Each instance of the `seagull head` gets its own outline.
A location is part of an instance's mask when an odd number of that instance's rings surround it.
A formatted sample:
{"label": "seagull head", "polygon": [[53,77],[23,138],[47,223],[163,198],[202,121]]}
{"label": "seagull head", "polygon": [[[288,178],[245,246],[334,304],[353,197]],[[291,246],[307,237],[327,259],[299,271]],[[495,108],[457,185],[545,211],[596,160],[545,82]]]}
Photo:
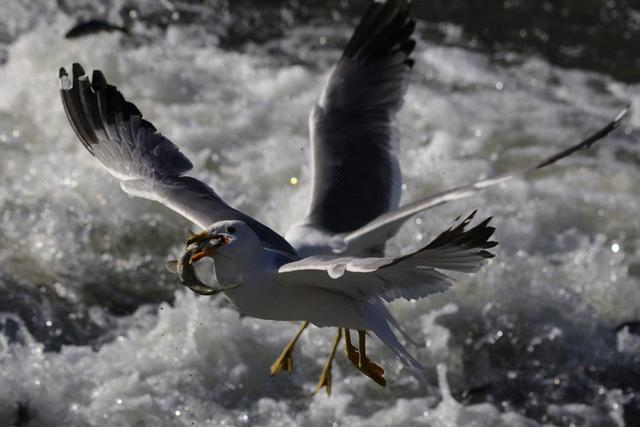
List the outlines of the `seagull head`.
{"label": "seagull head", "polygon": [[256,247],[263,248],[259,240],[251,228],[243,222],[238,220],[227,220],[214,223],[203,232],[196,234],[192,234],[191,238],[187,241],[187,246],[197,244],[197,249],[191,257],[192,264],[205,257],[214,257],[218,254],[228,256],[232,256],[236,253],[251,252],[251,248]]}

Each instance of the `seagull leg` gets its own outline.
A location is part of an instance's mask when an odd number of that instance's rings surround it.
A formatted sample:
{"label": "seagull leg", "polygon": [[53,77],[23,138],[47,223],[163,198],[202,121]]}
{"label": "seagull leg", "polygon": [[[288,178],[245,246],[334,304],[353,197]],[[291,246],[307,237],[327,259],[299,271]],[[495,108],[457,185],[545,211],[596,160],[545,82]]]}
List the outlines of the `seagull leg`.
{"label": "seagull leg", "polygon": [[292,372],[293,368],[293,359],[292,355],[294,347],[300,337],[302,333],[309,325],[309,321],[305,321],[301,326],[293,338],[285,347],[278,358],[276,360],[271,366],[270,371],[272,377],[278,373],[283,369],[285,369],[289,372]]}
{"label": "seagull leg", "polygon": [[386,381],[384,377],[384,369],[380,366],[366,357],[366,331],[360,330],[358,331],[359,337],[359,348],[358,367],[364,374],[368,376],[381,386],[386,386]]}
{"label": "seagull leg", "polygon": [[366,343],[365,344],[366,333],[363,331],[359,330],[358,332],[359,338],[359,349],[360,351],[358,361],[358,366],[361,370],[363,368],[367,359],[366,356],[366,347],[365,349]]}
{"label": "seagull leg", "polygon": [[384,369],[366,357],[366,349],[365,345],[366,331],[358,331],[359,335],[359,341],[360,351],[356,350],[355,346],[352,345],[350,337],[350,329],[345,329],[345,350],[348,358],[359,370],[378,384],[382,386],[386,386],[386,381],[384,377]]}
{"label": "seagull leg", "polygon": [[314,393],[318,392],[322,387],[326,387],[327,396],[331,396],[332,384],[331,369],[333,360],[335,356],[336,351],[342,337],[342,328],[338,328],[338,332],[334,339],[332,349],[327,360],[324,365],[323,370],[320,377],[315,389]]}
{"label": "seagull leg", "polygon": [[345,329],[345,352],[350,361],[359,369],[359,363],[358,363],[360,356],[358,351],[351,341],[351,334],[350,329]]}

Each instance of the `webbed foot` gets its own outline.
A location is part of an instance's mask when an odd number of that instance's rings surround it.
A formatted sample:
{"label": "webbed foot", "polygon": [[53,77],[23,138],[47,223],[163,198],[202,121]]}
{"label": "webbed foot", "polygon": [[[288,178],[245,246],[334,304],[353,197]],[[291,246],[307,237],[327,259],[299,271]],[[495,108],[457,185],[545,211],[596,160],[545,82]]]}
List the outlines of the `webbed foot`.
{"label": "webbed foot", "polygon": [[270,371],[272,377],[281,371],[281,370],[285,369],[289,372],[292,372],[293,368],[293,356],[292,356],[294,347],[303,331],[308,327],[309,323],[307,320],[301,326],[292,340],[287,344],[283,350],[280,355],[271,366]]}
{"label": "webbed foot", "polygon": [[359,335],[359,339],[360,351],[356,350],[355,346],[352,345],[350,338],[350,332],[347,328],[345,332],[345,345],[346,343],[345,351],[349,359],[359,370],[378,384],[382,386],[386,386],[386,380],[384,377],[384,369],[374,362],[366,357],[366,349],[365,345],[366,331],[358,331]]}
{"label": "webbed foot", "polygon": [[338,346],[342,336],[342,329],[338,327],[338,333],[334,339],[332,349],[328,358],[324,365],[323,370],[320,377],[315,389],[314,393],[316,393],[324,387],[326,387],[327,396],[331,396],[332,386],[332,378],[331,373],[332,363]]}

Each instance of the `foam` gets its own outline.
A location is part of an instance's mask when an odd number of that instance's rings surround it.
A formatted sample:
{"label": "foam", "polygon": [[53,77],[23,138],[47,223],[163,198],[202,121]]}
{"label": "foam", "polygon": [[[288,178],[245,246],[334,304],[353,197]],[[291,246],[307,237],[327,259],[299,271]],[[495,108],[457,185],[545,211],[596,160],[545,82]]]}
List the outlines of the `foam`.
{"label": "foam", "polygon": [[[299,66],[257,44],[243,53],[219,48],[217,33],[195,40],[187,27],[171,27],[167,33],[148,30],[149,41],[126,44],[116,33],[66,41],[59,36],[73,19],[50,11],[49,24],[25,23],[21,35],[10,43],[8,61],[0,69],[0,146],[3,152],[0,196],[1,290],[14,299],[0,299],[0,420],[13,420],[20,403],[36,425],[249,425],[528,426],[568,422],[619,425],[624,405],[637,404],[637,345],[628,332],[615,333],[615,325],[640,318],[638,162],[637,130],[620,130],[594,148],[540,174],[534,183],[513,182],[464,201],[439,207],[407,223],[389,249],[397,253],[415,249],[461,214],[480,207],[479,216],[494,215],[499,245],[494,261],[475,277],[462,276],[451,292],[413,303],[393,304],[391,308],[420,346],[414,352],[430,368],[426,378],[413,378],[381,344],[372,340],[369,354],[386,367],[389,386],[382,390],[357,373],[341,355],[334,369],[334,396],[310,395],[332,339],[332,331],[311,329],[296,352],[296,373],[269,379],[266,369],[295,329],[292,325],[243,318],[221,300],[188,295],[164,269],[164,259],[175,254],[190,225],[155,203],[128,198],[76,141],[57,96],[57,67],[79,61],[88,69],[101,68],[159,129],[195,160],[194,175],[210,183],[228,201],[282,232],[305,213],[311,176],[308,165],[307,116],[327,76],[324,64],[341,53],[332,48],[304,58],[312,64]],[[638,105],[640,89],[597,74],[559,69],[534,56],[505,66],[460,48],[435,46],[421,39],[416,54],[415,75],[400,116],[404,201],[526,164],[576,140],[606,122],[629,98]],[[307,26],[267,45],[287,51],[327,32]]]}

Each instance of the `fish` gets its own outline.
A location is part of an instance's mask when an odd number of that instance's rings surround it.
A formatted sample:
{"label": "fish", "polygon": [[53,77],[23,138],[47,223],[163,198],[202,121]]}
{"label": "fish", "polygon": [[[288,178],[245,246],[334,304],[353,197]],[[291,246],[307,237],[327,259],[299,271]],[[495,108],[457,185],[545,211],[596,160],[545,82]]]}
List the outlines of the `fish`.
{"label": "fish", "polygon": [[101,32],[109,32],[118,31],[126,34],[130,34],[130,31],[125,27],[112,24],[106,21],[97,19],[93,19],[88,21],[78,23],[64,34],[66,39],[74,39]]}
{"label": "fish", "polygon": [[177,274],[182,285],[186,286],[192,291],[201,295],[215,295],[225,290],[232,289],[240,285],[234,285],[222,287],[218,286],[212,287],[203,283],[197,276],[194,266],[194,255],[201,253],[204,245],[212,244],[209,242],[200,242],[192,243],[190,239],[185,246],[184,250],[177,260],[170,260],[166,262],[166,268],[171,272]]}
{"label": "fish", "polygon": [[197,245],[192,245],[186,247],[179,258],[176,260],[171,260],[166,263],[167,269],[173,273],[177,273],[181,284],[187,287],[194,292],[201,295],[214,295],[222,291],[220,289],[212,288],[203,283],[197,276],[194,266],[191,260],[192,256],[198,251]]}

